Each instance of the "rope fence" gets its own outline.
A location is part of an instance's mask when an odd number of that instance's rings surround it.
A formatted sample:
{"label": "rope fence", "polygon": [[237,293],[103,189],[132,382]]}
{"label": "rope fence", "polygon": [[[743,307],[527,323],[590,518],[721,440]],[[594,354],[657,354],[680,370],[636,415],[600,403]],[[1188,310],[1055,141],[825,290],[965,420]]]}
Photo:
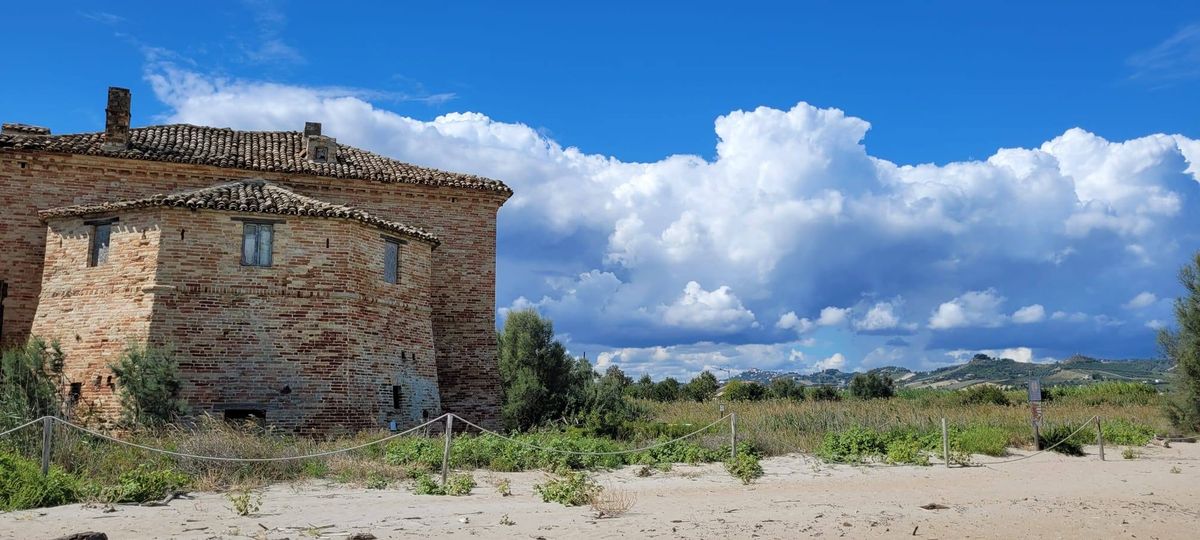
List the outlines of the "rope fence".
{"label": "rope fence", "polygon": [[[737,413],[726,414],[706,425],[681,436],[637,448],[607,451],[582,451],[536,445],[482,426],[453,413],[445,413],[439,416],[412,427],[369,442],[343,448],[301,455],[289,456],[246,458],[198,455],[145,445],[121,439],[54,416],[43,416],[0,433],[1,438],[38,423],[43,424],[42,451],[42,474],[48,474],[51,454],[53,424],[57,423],[88,435],[117,444],[177,458],[216,462],[267,463],[314,459],[352,452],[387,442],[444,422],[445,444],[443,452],[442,469],[443,482],[448,472],[455,419],[485,435],[496,437],[525,448],[544,452],[578,456],[611,456],[641,453],[674,444],[706,432],[716,426],[728,422],[728,427],[731,457],[736,457],[737,439]],[[1002,461],[977,462],[979,466],[1001,465],[1022,461],[1053,450],[1090,426],[1095,425],[1100,459],[1104,460],[1104,444],[1099,415],[1093,415],[1070,434],[1053,445],[1030,454]],[[942,427],[943,456],[947,467],[951,465],[948,433],[946,423],[943,418]]]}

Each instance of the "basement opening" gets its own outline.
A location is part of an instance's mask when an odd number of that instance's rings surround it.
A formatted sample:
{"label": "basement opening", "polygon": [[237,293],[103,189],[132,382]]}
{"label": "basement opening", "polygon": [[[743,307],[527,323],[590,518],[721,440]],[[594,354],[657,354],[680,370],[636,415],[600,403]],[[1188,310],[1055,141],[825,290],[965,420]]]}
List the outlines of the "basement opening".
{"label": "basement opening", "polygon": [[246,421],[261,422],[265,420],[265,411],[261,409],[225,409],[223,412],[223,418],[227,421]]}

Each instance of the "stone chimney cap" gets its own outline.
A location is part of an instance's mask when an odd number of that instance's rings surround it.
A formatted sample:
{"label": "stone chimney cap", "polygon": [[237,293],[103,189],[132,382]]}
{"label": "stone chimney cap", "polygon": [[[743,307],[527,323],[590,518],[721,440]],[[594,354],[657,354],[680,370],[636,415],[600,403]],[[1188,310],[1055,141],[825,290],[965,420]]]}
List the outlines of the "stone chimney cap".
{"label": "stone chimney cap", "polygon": [[304,129],[304,136],[321,136],[322,132],[322,124],[319,122],[306,122]]}
{"label": "stone chimney cap", "polygon": [[30,137],[35,136],[50,136],[51,130],[46,127],[17,123],[4,123],[0,128],[0,133],[13,135]]}

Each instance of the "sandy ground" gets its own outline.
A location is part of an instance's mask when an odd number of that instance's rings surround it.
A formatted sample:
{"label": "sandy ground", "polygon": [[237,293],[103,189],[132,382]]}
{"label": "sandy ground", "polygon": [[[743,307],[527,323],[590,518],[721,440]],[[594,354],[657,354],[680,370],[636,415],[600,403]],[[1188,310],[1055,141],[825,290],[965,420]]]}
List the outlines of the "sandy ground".
{"label": "sandy ground", "polygon": [[[1198,538],[1200,532],[1200,444],[1175,444],[1172,448],[1146,447],[1138,459],[1123,460],[1119,448],[1108,448],[1108,461],[1101,462],[1091,448],[1087,457],[1074,458],[1045,453],[1016,463],[965,468],[829,466],[799,454],[764,460],[765,477],[746,487],[725,473],[720,465],[682,466],[641,479],[633,467],[596,475],[600,484],[636,494],[637,504],[625,515],[597,520],[587,507],[569,508],[539,501],[531,488],[545,476],[536,472],[501,474],[476,471],[478,487],[466,497],[415,496],[404,488],[375,490],[320,483],[274,486],[265,491],[260,513],[247,517],[236,517],[224,495],[203,492],[162,507],[117,506],[115,511],[76,505],[0,514],[0,538],[44,539],[87,530],[106,532],[110,538],[185,538],[344,539],[352,532],[369,532],[380,538],[432,537],[451,538],[851,538]],[[511,478],[513,496],[501,497],[490,483],[501,477]],[[920,509],[929,502],[944,505],[946,509]],[[513,525],[500,524],[506,514]]]}

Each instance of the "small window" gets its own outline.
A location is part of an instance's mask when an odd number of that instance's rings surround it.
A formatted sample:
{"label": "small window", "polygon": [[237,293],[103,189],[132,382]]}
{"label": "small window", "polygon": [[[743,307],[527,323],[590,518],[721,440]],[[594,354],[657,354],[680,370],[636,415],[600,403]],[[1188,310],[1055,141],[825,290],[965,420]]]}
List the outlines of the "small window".
{"label": "small window", "polygon": [[82,383],[76,382],[70,384],[70,388],[68,397],[68,401],[72,403],[78,402],[80,400],[82,391]]}
{"label": "small window", "polygon": [[392,385],[392,396],[393,408],[397,410],[401,408],[402,404],[402,393],[401,386],[397,385]]}
{"label": "small window", "polygon": [[328,147],[324,146],[317,146],[315,148],[313,161],[323,163],[328,161]]}
{"label": "small window", "polygon": [[90,243],[89,252],[88,266],[93,267],[103,264],[107,261],[109,252],[111,231],[111,223],[93,224],[93,232]]}
{"label": "small window", "polygon": [[385,240],[384,268],[384,278],[386,282],[394,284],[399,283],[400,269],[400,242],[392,240]]}
{"label": "small window", "polygon": [[248,266],[255,266],[268,267],[272,265],[273,224],[267,223],[244,223],[241,264]]}
{"label": "small window", "polygon": [[260,409],[224,409],[223,416],[226,421],[251,421],[260,423],[265,420],[265,411]]}

